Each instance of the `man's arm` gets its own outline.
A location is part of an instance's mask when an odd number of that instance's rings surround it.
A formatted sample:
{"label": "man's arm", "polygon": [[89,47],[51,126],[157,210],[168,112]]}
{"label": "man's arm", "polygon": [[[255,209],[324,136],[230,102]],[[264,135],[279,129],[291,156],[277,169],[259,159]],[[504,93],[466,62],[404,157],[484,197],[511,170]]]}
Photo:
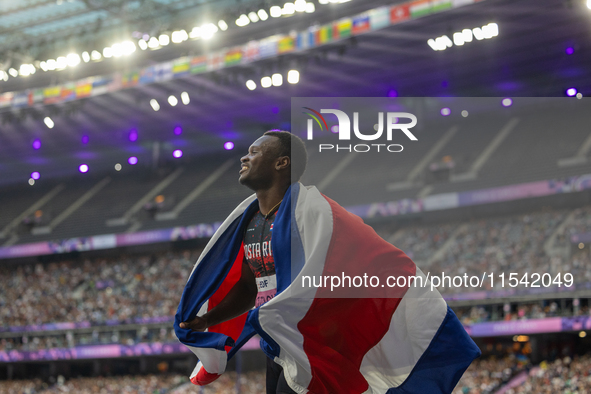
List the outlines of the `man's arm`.
{"label": "man's arm", "polygon": [[195,331],[204,331],[208,328],[226,321],[241,315],[251,309],[255,304],[257,293],[258,292],[254,275],[248,264],[243,261],[241,273],[241,277],[219,304],[202,316],[193,319],[187,322],[180,323],[180,328],[189,328]]}

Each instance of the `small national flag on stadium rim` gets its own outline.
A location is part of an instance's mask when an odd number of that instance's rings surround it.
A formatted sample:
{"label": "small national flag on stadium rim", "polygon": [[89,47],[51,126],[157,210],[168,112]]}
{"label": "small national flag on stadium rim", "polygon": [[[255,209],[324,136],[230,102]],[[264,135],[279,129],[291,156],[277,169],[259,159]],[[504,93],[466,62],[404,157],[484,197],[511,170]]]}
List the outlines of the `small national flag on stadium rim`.
{"label": "small national flag on stadium rim", "polygon": [[419,0],[410,4],[410,13],[413,18],[419,17],[430,14],[432,11],[431,0]]}
{"label": "small national flag on stadium rim", "polygon": [[367,14],[360,14],[362,15],[354,16],[352,24],[353,24],[352,29],[353,34],[359,34],[363,32],[368,31],[370,28],[369,19],[369,15]]}
{"label": "small national flag on stadium rim", "polygon": [[393,24],[401,22],[410,18],[410,13],[409,6],[408,4],[404,4],[399,6],[394,6],[391,8],[390,17],[390,22]]}
{"label": "small national flag on stadium rim", "polygon": [[294,38],[291,36],[287,36],[282,38],[281,38],[278,43],[278,52],[280,53],[284,53],[293,51],[295,49],[295,45]]}
{"label": "small national flag on stadium rim", "polygon": [[205,72],[207,69],[207,61],[205,56],[199,56],[195,57],[192,57],[190,61],[190,73],[194,74],[197,73]]}
{"label": "small national flag on stadium rim", "polygon": [[177,76],[181,75],[188,74],[190,70],[190,60],[187,56],[177,60],[173,62],[172,71],[173,75]]}
{"label": "small national flag on stadium rim", "polygon": [[242,48],[235,48],[225,53],[224,64],[225,66],[229,66],[239,64],[241,63],[243,54],[242,53]]}

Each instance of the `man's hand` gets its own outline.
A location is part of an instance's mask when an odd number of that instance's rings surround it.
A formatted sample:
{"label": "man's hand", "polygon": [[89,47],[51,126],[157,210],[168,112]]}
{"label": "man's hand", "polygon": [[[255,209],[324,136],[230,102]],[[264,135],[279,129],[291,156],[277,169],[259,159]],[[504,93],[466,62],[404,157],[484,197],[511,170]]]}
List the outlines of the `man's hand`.
{"label": "man's hand", "polygon": [[205,331],[209,326],[208,327],[207,321],[205,318],[197,316],[193,319],[187,322],[181,322],[179,326],[184,329],[190,329],[194,331],[201,332]]}

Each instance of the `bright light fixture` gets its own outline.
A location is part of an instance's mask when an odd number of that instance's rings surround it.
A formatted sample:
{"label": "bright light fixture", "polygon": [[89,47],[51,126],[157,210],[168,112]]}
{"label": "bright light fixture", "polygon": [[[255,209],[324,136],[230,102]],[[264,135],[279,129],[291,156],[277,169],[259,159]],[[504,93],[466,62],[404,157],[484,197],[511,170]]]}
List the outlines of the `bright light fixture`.
{"label": "bright light fixture", "polygon": [[18,75],[18,71],[16,69],[12,68],[11,67],[8,71],[9,74],[13,77],[17,77]]}
{"label": "bright light fixture", "polygon": [[263,9],[260,9],[257,13],[258,17],[263,21],[267,20],[269,17],[268,13]]}
{"label": "bright light fixture", "polygon": [[311,13],[315,12],[315,6],[313,2],[309,2],[306,4],[306,8],[305,12],[307,13]]}
{"label": "bright light fixture", "polygon": [[474,36],[477,40],[481,40],[485,38],[484,32],[483,32],[481,28],[478,27],[473,29],[472,30]]}
{"label": "bright light fixture", "polygon": [[148,42],[148,47],[151,49],[156,49],[160,47],[160,43],[157,37],[151,37]]}
{"label": "bright light fixture", "polygon": [[184,105],[188,105],[190,102],[190,98],[188,93],[186,92],[182,92],[181,95],[181,101],[182,101]]}
{"label": "bright light fixture", "polygon": [[318,0],[319,4],[328,4],[329,2],[329,0],[319,0],[319,2]]}
{"label": "bright light fixture", "polygon": [[[50,70],[55,70],[57,66],[57,63],[55,59],[48,59],[46,63],[47,65],[47,69]],[[10,73],[10,70],[9,71]]]}
{"label": "bright light fixture", "polygon": [[468,29],[463,29],[461,33],[462,33],[463,38],[464,42],[472,42],[473,40],[473,35],[472,30]]}
{"label": "bright light fixture", "polygon": [[[113,57],[113,49],[110,47],[105,47],[103,50],[103,55],[105,58],[109,58]],[[59,62],[59,57],[58,60]]]}
{"label": "bright light fixture", "polygon": [[453,34],[453,43],[458,46],[460,46],[464,45],[465,42],[463,37],[463,33],[459,32],[457,32]]}
{"label": "bright light fixture", "polygon": [[88,63],[91,59],[90,54],[86,51],[85,50],[82,54],[82,60],[86,63]]}
{"label": "bright light fixture", "polygon": [[68,66],[73,67],[77,66],[81,61],[81,59],[79,55],[75,53],[71,53],[66,56]]}
{"label": "bright light fixture", "polygon": [[286,2],[282,10],[282,14],[285,15],[291,15],[295,13],[296,9],[294,3],[288,2]]}
{"label": "bright light fixture", "polygon": [[168,97],[168,103],[172,106],[176,106],[178,103],[178,99],[173,95],[172,95]]}
{"label": "bright light fixture", "polygon": [[52,129],[54,127],[54,123],[52,119],[49,117],[45,117],[44,120],[45,125],[49,128]]}
{"label": "bright light fixture", "polygon": [[307,3],[306,0],[295,0],[294,7],[295,11],[298,12],[305,12]]}
{"label": "bright light fixture", "polygon": [[192,39],[197,39],[201,37],[201,28],[199,27],[194,27],[189,34],[189,37]]}
{"label": "bright light fixture", "polygon": [[290,70],[287,75],[287,77],[288,83],[292,84],[296,84],[299,82],[299,78],[300,76],[299,71],[295,70]]}
{"label": "bright light fixture", "polygon": [[277,6],[272,6],[270,9],[270,16],[275,18],[283,16],[282,15],[282,11],[281,7]]}
{"label": "bright light fixture", "polygon": [[263,88],[267,88],[271,86],[272,86],[272,81],[271,77],[267,76],[266,76],[261,79],[261,85]]}
{"label": "bright light fixture", "polygon": [[244,14],[242,14],[235,22],[237,26],[242,27],[243,27],[249,24],[250,23],[250,19]]}
{"label": "bright light fixture", "polygon": [[161,34],[158,38],[159,43],[161,46],[165,46],[169,44],[170,42],[170,37],[166,34]]}
{"label": "bright light fixture", "polygon": [[248,18],[249,18],[251,22],[255,23],[259,21],[259,17],[258,17],[257,13],[253,12],[251,12],[248,14]]}
{"label": "bright light fixture", "polygon": [[255,90],[257,86],[255,82],[253,80],[250,80],[246,81],[246,86],[250,91]]}
{"label": "bright light fixture", "polygon": [[141,50],[146,50],[148,47],[148,45],[146,41],[142,39],[141,38],[138,42],[138,46],[139,46]]}
{"label": "bright light fixture", "polygon": [[136,51],[136,45],[131,41],[125,41],[121,43],[121,46],[123,55],[128,55]]}
{"label": "bright light fixture", "polygon": [[283,83],[283,78],[282,74],[278,73],[276,73],[272,75],[272,82],[273,86],[281,86]]}
{"label": "bright light fixture", "polygon": [[156,99],[151,99],[150,102],[150,104],[154,111],[158,111],[160,108],[160,106]]}
{"label": "bright light fixture", "polygon": [[218,23],[218,27],[221,29],[219,30],[226,31],[228,28],[228,24],[223,20],[219,20]]}
{"label": "bright light fixture", "polygon": [[[91,60],[96,61],[100,60],[102,57],[101,53],[98,51],[97,50],[93,50],[91,53]],[[49,64],[49,59],[48,62]]]}
{"label": "bright light fixture", "polygon": [[216,32],[217,34],[218,28],[218,27],[212,23],[209,23],[202,26],[201,27],[201,33],[202,31],[201,37],[206,40],[211,39]]}

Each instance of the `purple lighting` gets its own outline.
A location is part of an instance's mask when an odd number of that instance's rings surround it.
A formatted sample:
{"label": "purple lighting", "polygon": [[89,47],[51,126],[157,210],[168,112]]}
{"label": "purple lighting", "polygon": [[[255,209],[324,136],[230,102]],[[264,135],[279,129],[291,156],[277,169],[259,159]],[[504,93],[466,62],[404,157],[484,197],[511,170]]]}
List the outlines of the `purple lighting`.
{"label": "purple lighting", "polygon": [[129,140],[133,142],[137,141],[138,137],[138,133],[137,130],[133,129],[129,132],[129,137],[128,135]]}
{"label": "purple lighting", "polygon": [[577,93],[577,89],[573,87],[566,89],[566,95],[570,97],[572,97],[576,95]]}
{"label": "purple lighting", "polygon": [[40,173],[36,171],[31,173],[31,178],[35,180],[41,179],[40,178]]}
{"label": "purple lighting", "polygon": [[87,135],[83,135],[81,139],[82,144],[88,144],[89,140],[89,136]]}
{"label": "purple lighting", "polygon": [[279,113],[279,109],[278,107],[274,107],[273,106],[272,111],[274,114],[278,114]]}
{"label": "purple lighting", "polygon": [[180,126],[176,126],[174,129],[174,134],[177,135],[177,136],[182,134],[182,128]]}
{"label": "purple lighting", "polygon": [[565,53],[568,55],[572,55],[574,52],[574,48],[572,47],[568,47],[565,49]]}
{"label": "purple lighting", "polygon": [[85,164],[81,164],[79,167],[79,171],[82,173],[84,173],[88,172],[89,168],[89,166]]}
{"label": "purple lighting", "polygon": [[227,150],[232,150],[234,147],[234,143],[230,141],[229,141],[224,144],[224,149]]}
{"label": "purple lighting", "polygon": [[512,105],[512,103],[513,103],[511,98],[504,98],[501,103],[504,107],[508,107]]}
{"label": "purple lighting", "polygon": [[33,142],[32,147],[33,145],[33,149],[37,150],[40,149],[41,145],[41,141],[39,139],[35,139]]}
{"label": "purple lighting", "polygon": [[398,92],[396,90],[392,89],[391,88],[388,92],[388,97],[398,97]]}
{"label": "purple lighting", "polygon": [[138,163],[138,158],[134,156],[130,157],[129,156],[128,162],[130,165],[134,165]]}
{"label": "purple lighting", "polygon": [[173,157],[178,158],[182,157],[183,153],[182,150],[178,149],[173,151]]}
{"label": "purple lighting", "polygon": [[442,116],[449,116],[451,114],[451,110],[449,108],[445,107],[446,108],[442,108],[440,112]]}

